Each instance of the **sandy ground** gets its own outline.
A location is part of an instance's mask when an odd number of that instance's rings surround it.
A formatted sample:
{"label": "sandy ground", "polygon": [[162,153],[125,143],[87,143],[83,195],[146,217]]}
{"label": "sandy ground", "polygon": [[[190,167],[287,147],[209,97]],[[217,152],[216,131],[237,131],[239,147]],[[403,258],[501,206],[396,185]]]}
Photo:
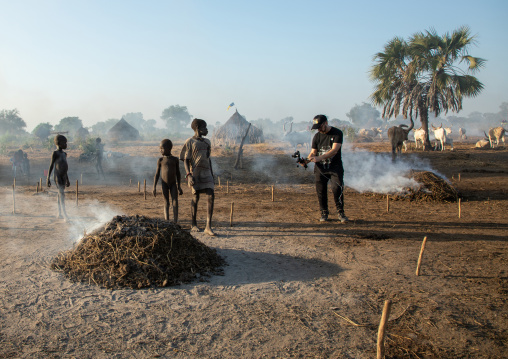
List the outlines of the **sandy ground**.
{"label": "sandy ground", "polygon": [[[158,144],[135,144],[111,149],[131,156],[104,164],[108,182],[97,181],[92,165],[77,162],[78,151],[68,150],[71,182],[66,199],[70,222],[55,219],[57,198],[54,187],[35,194],[35,184],[49,164],[49,151],[31,151],[32,177],[16,181],[16,211],[13,215],[12,180],[7,156],[0,157],[0,358],[373,358],[376,354],[377,329],[385,300],[393,301],[386,341],[386,358],[508,358],[508,275],[507,271],[508,149],[473,151],[470,144],[456,145],[456,150],[443,153],[412,152],[403,155],[426,159],[458,189],[462,197],[460,219],[457,203],[391,201],[389,213],[385,196],[346,189],[346,212],[352,222],[343,225],[336,220],[320,224],[311,173],[298,168],[278,143],[245,147],[244,169],[233,171],[234,154],[220,148],[214,149],[217,172],[222,182],[216,189],[213,238],[198,232],[197,238],[220,253],[227,260],[224,276],[212,276],[209,280],[174,287],[139,290],[107,290],[88,283],[72,283],[48,265],[60,251],[72,249],[83,233],[118,214],[162,217],[162,197],[143,196],[143,179],[151,189]],[[272,170],[286,172],[290,176],[276,179],[253,170],[256,160],[270,153]],[[190,229],[190,192],[186,187],[180,201],[180,224]],[[414,273],[423,237],[428,236],[420,277]],[[389,151],[386,142],[358,145],[376,153]],[[203,200],[198,210],[199,224],[204,225],[206,208]],[[78,203],[75,194],[75,180],[80,181]],[[230,222],[231,202],[234,206],[233,226]]]}

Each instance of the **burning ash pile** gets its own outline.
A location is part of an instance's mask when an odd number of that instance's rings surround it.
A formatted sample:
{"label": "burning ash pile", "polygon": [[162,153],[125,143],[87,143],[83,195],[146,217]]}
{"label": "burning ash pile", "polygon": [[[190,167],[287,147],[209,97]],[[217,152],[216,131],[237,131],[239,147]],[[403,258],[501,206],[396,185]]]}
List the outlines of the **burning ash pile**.
{"label": "burning ash pile", "polygon": [[411,176],[420,185],[416,188],[409,188],[402,194],[397,194],[394,199],[407,199],[413,201],[424,201],[447,202],[456,202],[459,195],[457,190],[446,181],[432,172],[428,171],[412,171]]}
{"label": "burning ash pile", "polygon": [[93,283],[103,287],[115,289],[125,287],[136,289],[154,286],[170,286],[190,282],[199,277],[206,277],[212,274],[223,274],[222,267],[226,264],[223,258],[218,255],[215,249],[207,247],[178,225],[170,222],[136,215],[137,216],[116,216],[102,228],[84,237],[76,248],[59,254],[53,261],[51,265],[52,269],[63,272],[65,276],[73,281]]}

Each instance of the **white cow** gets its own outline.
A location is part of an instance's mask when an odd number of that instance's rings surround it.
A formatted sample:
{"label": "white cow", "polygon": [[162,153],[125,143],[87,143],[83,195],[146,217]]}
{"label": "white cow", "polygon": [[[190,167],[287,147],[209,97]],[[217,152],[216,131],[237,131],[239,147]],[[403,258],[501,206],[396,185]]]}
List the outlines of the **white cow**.
{"label": "white cow", "polygon": [[490,143],[489,139],[487,135],[484,130],[484,132],[485,138],[480,140],[476,142],[475,148],[485,148],[490,147]]}
{"label": "white cow", "polygon": [[[445,150],[445,145],[447,142],[447,135],[451,134],[452,132],[451,128],[447,127],[448,128],[443,128],[441,123],[441,126],[437,128],[432,125],[431,125],[434,132],[434,136],[436,140],[436,148],[440,148],[441,152]],[[452,148],[453,150],[453,146],[452,144]]]}
{"label": "white cow", "polygon": [[495,147],[494,144],[494,140],[497,147],[499,144],[499,140],[503,140],[503,146],[505,143],[505,134],[506,130],[502,127],[498,127],[494,128],[490,128],[488,137],[489,139],[490,145],[493,149]]}
{"label": "white cow", "polygon": [[415,147],[417,150],[419,146],[418,145],[419,141],[420,141],[422,145],[422,149],[424,148],[424,144],[426,132],[423,128],[419,128],[414,130],[414,135]]}
{"label": "white cow", "polygon": [[372,127],[371,129],[367,129],[363,128],[358,131],[358,134],[359,136],[374,137],[378,135],[382,136],[382,132],[381,128]]}
{"label": "white cow", "polygon": [[466,140],[467,138],[466,133],[466,129],[464,128],[459,128],[458,133],[459,131],[460,140],[463,141],[461,140]]}

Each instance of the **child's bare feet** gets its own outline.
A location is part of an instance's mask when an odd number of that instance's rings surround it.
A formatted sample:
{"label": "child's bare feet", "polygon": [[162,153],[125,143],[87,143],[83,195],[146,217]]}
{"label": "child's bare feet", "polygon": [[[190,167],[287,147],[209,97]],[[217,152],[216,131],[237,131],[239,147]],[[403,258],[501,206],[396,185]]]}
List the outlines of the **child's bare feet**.
{"label": "child's bare feet", "polygon": [[200,232],[200,229],[196,226],[192,226],[191,228],[191,232]]}
{"label": "child's bare feet", "polygon": [[204,233],[205,233],[211,236],[215,236],[215,234],[210,227],[206,227],[204,231]]}

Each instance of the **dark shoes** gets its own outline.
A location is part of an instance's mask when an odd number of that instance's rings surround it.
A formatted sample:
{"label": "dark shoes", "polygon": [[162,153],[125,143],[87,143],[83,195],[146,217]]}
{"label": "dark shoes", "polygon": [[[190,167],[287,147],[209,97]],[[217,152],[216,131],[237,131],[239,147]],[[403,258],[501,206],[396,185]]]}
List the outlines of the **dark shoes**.
{"label": "dark shoes", "polygon": [[[338,215],[338,219],[341,223],[345,223],[349,222],[349,220],[346,216],[344,212],[340,212]],[[322,211],[321,213],[320,222],[324,222],[328,221],[328,211]]]}
{"label": "dark shoes", "polygon": [[341,212],[338,214],[338,218],[341,223],[345,223],[349,222],[349,220],[343,212]]}

